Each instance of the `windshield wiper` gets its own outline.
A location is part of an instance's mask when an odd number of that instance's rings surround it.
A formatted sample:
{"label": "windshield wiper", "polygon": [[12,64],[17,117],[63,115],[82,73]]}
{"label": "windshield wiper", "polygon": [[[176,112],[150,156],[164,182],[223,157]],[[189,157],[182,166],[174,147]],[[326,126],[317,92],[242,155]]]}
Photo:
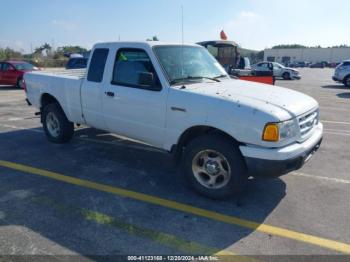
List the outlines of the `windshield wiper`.
{"label": "windshield wiper", "polygon": [[218,78],[222,78],[225,77],[226,79],[227,75],[226,74],[222,74],[213,78],[218,80]]}
{"label": "windshield wiper", "polygon": [[188,76],[186,77],[180,78],[172,80],[170,83],[171,85],[184,81],[189,80],[202,79],[206,79],[211,80],[217,82],[222,82],[219,79],[215,78],[200,76]]}

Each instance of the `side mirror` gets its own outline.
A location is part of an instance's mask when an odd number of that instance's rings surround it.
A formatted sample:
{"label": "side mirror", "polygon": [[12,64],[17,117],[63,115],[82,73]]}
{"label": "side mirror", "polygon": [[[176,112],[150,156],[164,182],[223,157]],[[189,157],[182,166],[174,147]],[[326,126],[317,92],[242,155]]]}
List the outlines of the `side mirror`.
{"label": "side mirror", "polygon": [[148,90],[156,91],[160,91],[162,89],[160,85],[156,83],[153,73],[147,72],[141,72],[139,73],[138,84]]}
{"label": "side mirror", "polygon": [[154,78],[153,73],[145,72],[141,72],[140,74],[139,72],[138,84],[142,86],[149,87],[151,87],[154,83]]}

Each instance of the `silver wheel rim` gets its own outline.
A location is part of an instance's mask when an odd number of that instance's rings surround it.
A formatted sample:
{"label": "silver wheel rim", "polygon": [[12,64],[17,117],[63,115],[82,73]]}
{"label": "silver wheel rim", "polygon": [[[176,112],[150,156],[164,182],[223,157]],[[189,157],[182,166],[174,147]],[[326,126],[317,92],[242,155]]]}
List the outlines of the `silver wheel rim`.
{"label": "silver wheel rim", "polygon": [[227,185],[230,180],[231,176],[231,168],[226,158],[220,153],[214,150],[203,150],[198,153],[193,159],[192,164],[192,171],[194,176],[199,183],[203,186],[210,189],[219,189]]}
{"label": "silver wheel rim", "polygon": [[47,129],[51,136],[55,137],[56,139],[59,136],[60,132],[60,127],[59,122],[55,114],[51,112],[49,112],[46,117],[46,123]]}
{"label": "silver wheel rim", "polygon": [[350,86],[350,78],[349,76],[346,80],[346,85],[349,86]]}

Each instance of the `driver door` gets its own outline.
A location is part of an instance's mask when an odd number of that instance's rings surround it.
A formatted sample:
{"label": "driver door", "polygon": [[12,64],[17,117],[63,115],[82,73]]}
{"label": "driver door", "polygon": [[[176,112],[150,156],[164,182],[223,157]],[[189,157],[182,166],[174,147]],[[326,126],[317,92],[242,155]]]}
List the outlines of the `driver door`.
{"label": "driver door", "polygon": [[[103,110],[106,124],[110,131],[156,146],[162,147],[165,128],[166,105],[167,89],[163,87],[158,77],[158,73],[155,69],[153,61],[145,50],[136,48],[121,48],[116,51],[115,60],[113,63],[112,81],[107,84],[103,97]],[[140,76],[144,74],[153,76],[152,85],[143,85],[140,81]]]}
{"label": "driver door", "polygon": [[17,78],[16,69],[11,65],[7,63],[3,63],[1,72],[2,72],[1,78],[1,82],[4,84],[9,85],[16,85],[17,83]]}
{"label": "driver door", "polygon": [[282,67],[276,64],[273,64],[273,68],[274,76],[277,77],[281,77],[283,72],[283,69],[281,68]]}

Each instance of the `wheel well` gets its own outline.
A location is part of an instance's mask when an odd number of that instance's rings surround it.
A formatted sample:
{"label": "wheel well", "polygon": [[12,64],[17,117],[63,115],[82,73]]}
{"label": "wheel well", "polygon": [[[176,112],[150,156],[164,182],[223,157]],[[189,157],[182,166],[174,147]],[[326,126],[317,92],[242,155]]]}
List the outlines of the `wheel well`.
{"label": "wheel well", "polygon": [[57,99],[53,96],[47,93],[44,93],[41,98],[40,104],[41,104],[40,110],[41,112],[41,121],[43,124],[43,111],[46,106],[50,104],[57,103],[60,107],[60,105]]}
{"label": "wheel well", "polygon": [[56,98],[53,96],[47,93],[44,93],[41,98],[41,109],[42,109],[46,106],[50,104],[55,103],[59,104]]}
{"label": "wheel well", "polygon": [[183,149],[194,139],[202,135],[210,133],[220,135],[229,139],[238,144],[239,142],[230,135],[223,131],[219,129],[213,127],[207,126],[195,126],[188,129],[184,132],[182,134],[179,139],[177,145],[172,146],[172,153],[174,154],[176,162],[177,161],[179,161],[183,152]]}

